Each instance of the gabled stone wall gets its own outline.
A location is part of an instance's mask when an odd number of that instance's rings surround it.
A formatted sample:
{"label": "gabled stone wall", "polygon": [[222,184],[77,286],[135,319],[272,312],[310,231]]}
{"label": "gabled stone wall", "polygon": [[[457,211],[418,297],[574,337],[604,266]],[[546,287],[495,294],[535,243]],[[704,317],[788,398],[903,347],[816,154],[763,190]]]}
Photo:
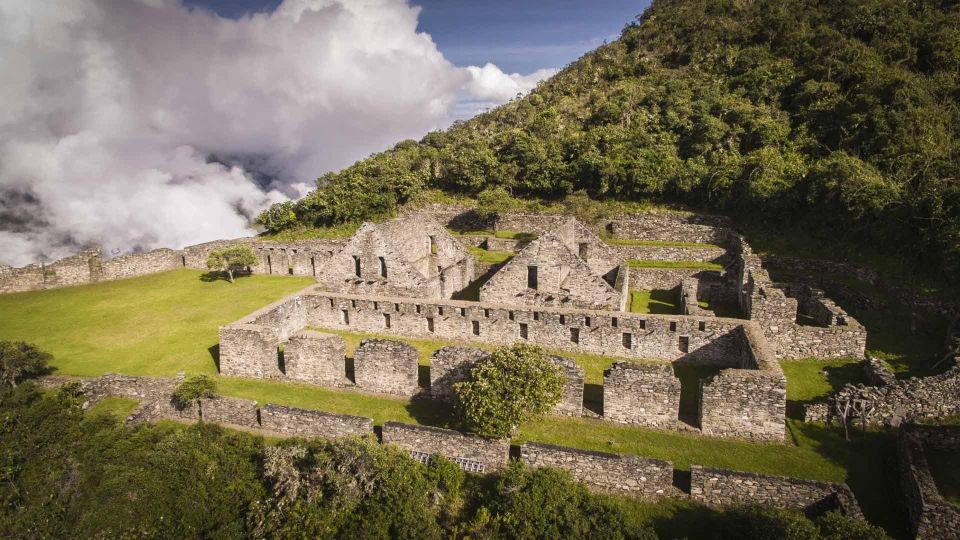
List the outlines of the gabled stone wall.
{"label": "gabled stone wall", "polygon": [[705,467],[691,465],[691,497],[694,501],[713,506],[730,506],[746,504],[754,504],[800,510],[813,514],[818,514],[837,509],[846,516],[857,519],[864,519],[855,497],[847,485]]}
{"label": "gabled stone wall", "polygon": [[673,466],[671,462],[623,455],[589,451],[531,442],[521,445],[521,461],[531,468],[550,467],[569,471],[573,479],[584,484],[591,489],[603,493],[631,496],[651,500],[655,500],[681,494],[672,486],[673,474]]}
{"label": "gabled stone wall", "polygon": [[418,351],[411,346],[401,342],[378,339],[363,339],[354,354],[354,368],[356,387],[371,391],[407,396],[411,396],[419,393],[418,378]]}
{"label": "gabled stone wall", "polygon": [[279,340],[273,330],[262,325],[234,323],[230,325],[224,326],[219,329],[219,372],[224,375],[239,377],[262,378],[278,378],[283,374],[279,369],[279,361],[278,352]]}
{"label": "gabled stone wall", "polygon": [[558,415],[578,417],[582,415],[584,390],[584,370],[571,358],[555,356],[549,356],[548,359],[558,366],[565,377],[565,381],[562,396],[560,401],[554,408],[553,413]]}
{"label": "gabled stone wall", "polygon": [[643,364],[631,362],[616,362],[612,367],[604,372],[603,395],[603,419],[615,422],[638,425],[656,429],[675,429],[677,425],[681,388],[681,384],[669,364]]}
{"label": "gabled stone wall", "polygon": [[497,439],[465,434],[456,431],[426,426],[399,423],[390,421],[385,423],[382,428],[382,443],[395,445],[409,452],[413,458],[425,463],[434,455],[440,455],[455,462],[468,472],[487,473],[501,470],[508,464],[510,444],[509,439]]}

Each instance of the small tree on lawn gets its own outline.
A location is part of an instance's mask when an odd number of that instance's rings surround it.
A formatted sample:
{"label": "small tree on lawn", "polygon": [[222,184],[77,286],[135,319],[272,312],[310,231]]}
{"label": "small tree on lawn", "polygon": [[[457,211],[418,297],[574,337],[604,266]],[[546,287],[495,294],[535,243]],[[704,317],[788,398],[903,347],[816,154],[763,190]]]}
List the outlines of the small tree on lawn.
{"label": "small tree on lawn", "polygon": [[24,342],[0,341],[0,375],[2,384],[12,387],[16,387],[17,383],[25,379],[43,374],[48,371],[48,362],[52,359],[52,355],[39,349],[34,345]]}
{"label": "small tree on lawn", "polygon": [[201,400],[216,397],[216,384],[214,380],[205,375],[195,375],[187,378],[181,383],[177,387],[174,391],[173,396],[174,403],[178,408],[183,409],[192,404],[196,404],[200,420],[202,421],[203,417]]}
{"label": "small tree on lawn", "polygon": [[234,283],[234,272],[242,270],[257,263],[257,259],[256,255],[250,247],[245,245],[235,245],[213,250],[209,255],[207,261],[207,267],[212,270],[223,271],[227,273],[230,282]]}
{"label": "small tree on lawn", "polygon": [[550,411],[561,400],[565,378],[560,368],[550,361],[539,347],[521,343],[498,349],[475,366],[470,372],[469,379],[454,385],[455,404],[458,415],[467,429],[482,435],[499,437],[510,436],[522,423],[541,416]]}

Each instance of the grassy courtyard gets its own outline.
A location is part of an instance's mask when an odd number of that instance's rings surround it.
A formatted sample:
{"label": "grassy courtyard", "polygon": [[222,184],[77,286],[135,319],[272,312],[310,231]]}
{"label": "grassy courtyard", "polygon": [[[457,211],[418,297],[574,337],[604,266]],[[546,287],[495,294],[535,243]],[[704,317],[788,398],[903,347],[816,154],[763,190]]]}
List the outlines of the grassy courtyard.
{"label": "grassy courtyard", "polygon": [[630,302],[629,311],[636,313],[661,314],[680,314],[679,296],[676,290],[634,290],[630,292]]}
{"label": "grassy courtyard", "polygon": [[[309,279],[267,276],[243,277],[234,286],[222,280],[211,280],[199,271],[181,270],[173,272],[87,286],[0,296],[0,339],[33,341],[56,355],[53,364],[61,374],[91,376],[109,372],[145,375],[172,375],[180,371],[214,374],[218,327],[311,283]],[[533,440],[594,450],[618,452],[670,460],[682,471],[695,464],[850,483],[870,516],[899,520],[889,509],[896,507],[897,488],[881,475],[883,459],[891,459],[892,437],[874,433],[849,445],[833,430],[788,419],[789,441],[785,444],[763,444],[706,438],[678,432],[658,432],[595,420],[551,417],[522,427],[517,442]],[[448,426],[451,418],[446,408],[428,400],[408,400],[280,382],[218,377],[219,390],[222,394],[293,406],[371,417],[379,424],[389,420]],[[844,380],[845,363],[791,362],[784,367],[788,377],[788,398],[793,404],[816,399]],[[595,403],[601,395],[602,372],[615,359],[593,355],[573,355],[586,370],[586,401]],[[419,350],[422,365],[428,364],[430,352],[450,342],[406,339]],[[112,400],[100,406],[103,411],[113,411],[122,417],[135,406],[128,400]],[[342,333],[351,352],[366,334]],[[709,373],[678,373],[690,385]],[[696,408],[695,394],[682,407],[689,412]]]}
{"label": "grassy courtyard", "polygon": [[194,373],[216,373],[213,353],[218,343],[217,328],[314,282],[308,278],[268,276],[247,276],[238,278],[234,284],[222,279],[211,279],[205,272],[183,269],[175,271],[104,283],[44,291],[0,295],[0,339],[22,340],[35,343],[52,353],[59,374],[93,376],[109,372],[150,375],[172,375],[181,370]]}

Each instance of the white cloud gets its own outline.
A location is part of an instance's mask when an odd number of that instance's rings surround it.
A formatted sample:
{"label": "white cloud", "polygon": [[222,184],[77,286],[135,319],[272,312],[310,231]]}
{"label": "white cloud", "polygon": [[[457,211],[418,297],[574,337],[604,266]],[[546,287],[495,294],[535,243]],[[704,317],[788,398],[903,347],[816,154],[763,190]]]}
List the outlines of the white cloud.
{"label": "white cloud", "polygon": [[178,0],[73,0],[66,2],[0,0],[0,172],[0,263],[17,264],[66,255],[82,245],[103,245],[107,251],[175,247],[207,240],[249,234],[248,219],[272,201],[302,194],[321,173],[341,167],[404,138],[419,138],[428,130],[446,126],[457,113],[457,100],[498,104],[532,88],[547,72],[506,75],[494,66],[459,68],[446,61],[427,34],[416,32],[419,9],[399,0],[287,0],[273,13],[228,20],[204,11],[184,8]]}

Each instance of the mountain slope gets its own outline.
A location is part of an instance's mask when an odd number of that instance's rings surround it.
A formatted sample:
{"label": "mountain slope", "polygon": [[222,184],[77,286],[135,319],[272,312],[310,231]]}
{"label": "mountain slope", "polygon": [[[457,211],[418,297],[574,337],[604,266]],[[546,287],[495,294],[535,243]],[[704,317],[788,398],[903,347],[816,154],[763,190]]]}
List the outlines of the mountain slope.
{"label": "mountain slope", "polygon": [[497,185],[520,197],[556,199],[581,189],[598,199],[667,201],[800,226],[814,234],[868,244],[893,246],[900,257],[911,256],[944,272],[960,267],[960,9],[953,1],[858,0],[838,2],[803,0],[658,0],[616,40],[582,57],[525,97],[415,142],[409,141],[317,180],[320,187],[298,203],[277,206],[260,220],[273,231],[300,224],[323,225],[353,221],[387,213],[428,188],[473,195]]}

